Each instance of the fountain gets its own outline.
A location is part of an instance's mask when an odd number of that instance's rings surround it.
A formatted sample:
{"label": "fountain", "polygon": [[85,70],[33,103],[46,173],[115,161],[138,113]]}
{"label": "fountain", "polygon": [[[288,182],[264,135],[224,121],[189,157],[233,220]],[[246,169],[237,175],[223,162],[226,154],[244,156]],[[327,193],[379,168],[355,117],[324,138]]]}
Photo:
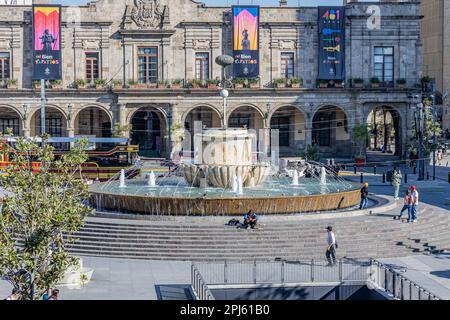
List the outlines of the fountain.
{"label": "fountain", "polygon": [[327,183],[327,175],[325,167],[321,167],[321,171],[320,180],[321,185],[326,185]]}
{"label": "fountain", "polygon": [[[344,180],[336,175],[327,177],[326,169],[318,164],[306,164],[304,168],[296,168],[287,178],[278,172],[271,175],[272,165],[277,163],[276,152],[272,152],[272,164],[256,160],[255,156],[257,136],[245,128],[228,128],[226,121],[228,92],[225,88],[221,93],[224,103],[224,114],[222,128],[204,129],[194,135],[195,155],[193,159],[181,164],[177,171],[158,181],[158,188],[151,193],[144,186],[155,187],[154,175],[150,174],[148,181],[130,180],[125,186],[125,173],[122,169],[119,183],[113,182],[91,186],[92,200],[98,209],[154,215],[241,215],[251,209],[259,214],[282,214],[334,210],[352,207],[358,204],[360,200],[359,185]],[[234,60],[230,57],[219,61],[225,65]],[[227,87],[224,80],[223,87]]]}
{"label": "fountain", "polygon": [[153,171],[151,171],[151,172],[148,176],[147,186],[152,188],[156,187],[156,177]]}
{"label": "fountain", "polygon": [[297,170],[294,170],[293,176],[293,180],[292,185],[294,186],[298,186],[299,184],[299,174]]}
{"label": "fountain", "polygon": [[128,187],[126,185],[125,178],[126,180],[125,175],[125,171],[123,168],[120,172],[120,183],[119,188],[124,188]]}

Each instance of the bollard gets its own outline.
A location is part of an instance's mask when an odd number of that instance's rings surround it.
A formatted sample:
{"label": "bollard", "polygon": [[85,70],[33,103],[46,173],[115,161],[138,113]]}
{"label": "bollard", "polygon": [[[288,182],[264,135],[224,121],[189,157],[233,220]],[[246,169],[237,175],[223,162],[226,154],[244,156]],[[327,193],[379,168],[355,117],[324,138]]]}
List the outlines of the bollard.
{"label": "bollard", "polygon": [[[382,183],[385,184],[386,182],[386,173],[383,173],[382,178]],[[450,180],[450,172],[449,174],[449,182]]]}
{"label": "bollard", "polygon": [[408,182],[408,176],[406,172],[405,174],[405,178],[404,176],[405,184],[409,183]]}
{"label": "bollard", "polygon": [[354,169],[354,173],[356,176],[357,172],[357,167],[355,164]]}
{"label": "bollard", "polygon": [[364,176],[362,172],[360,178],[361,184],[364,183]]}
{"label": "bollard", "polygon": [[377,167],[378,166],[374,165],[374,175],[377,175]]}
{"label": "bollard", "polygon": [[413,174],[416,175],[417,174],[417,170],[416,166],[413,166]]}
{"label": "bollard", "polygon": [[427,180],[431,179],[430,178],[429,172],[427,172],[426,179]]}
{"label": "bollard", "polygon": [[450,171],[448,174],[448,181],[450,184]]}

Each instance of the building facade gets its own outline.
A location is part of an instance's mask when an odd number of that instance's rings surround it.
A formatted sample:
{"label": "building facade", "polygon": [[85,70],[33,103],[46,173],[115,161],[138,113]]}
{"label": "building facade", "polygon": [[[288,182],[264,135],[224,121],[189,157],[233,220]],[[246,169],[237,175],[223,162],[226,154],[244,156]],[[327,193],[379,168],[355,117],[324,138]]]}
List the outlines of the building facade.
{"label": "building facade", "polygon": [[442,119],[443,129],[450,129],[450,101],[449,97],[450,89],[450,58],[447,53],[450,49],[450,26],[446,20],[450,15],[450,1],[446,0],[421,1],[421,14],[423,17],[421,27],[424,49],[424,75],[434,79],[439,98],[442,96],[442,99],[438,99],[438,103],[443,105]]}
{"label": "building facade", "polygon": [[[47,91],[47,131],[53,136],[83,136],[110,137],[114,127],[130,137],[132,142],[140,145],[142,156],[176,158],[181,150],[184,130],[192,130],[195,121],[201,120],[206,127],[219,127],[225,117],[230,127],[250,127],[270,141],[271,130],[277,129],[281,155],[298,156],[309,145],[318,144],[324,156],[351,157],[358,149],[353,139],[352,128],[380,119],[376,112],[382,111],[391,128],[387,141],[397,155],[405,155],[407,142],[413,134],[414,101],[411,97],[418,92],[417,86],[422,76],[423,53],[420,32],[419,2],[381,2],[376,4],[381,13],[379,28],[372,28],[370,24],[375,12],[372,3],[352,1],[346,4],[346,79],[344,83],[318,83],[319,52],[318,9],[313,7],[286,7],[282,0],[279,7],[262,7],[260,15],[260,77],[255,88],[232,88],[228,100],[228,113],[224,115],[222,101],[217,88],[196,87],[198,82],[222,78],[222,68],[215,63],[215,57],[224,54],[232,55],[232,28],[231,7],[211,7],[189,0],[98,0],[82,7],[63,7],[62,61],[63,81]],[[40,133],[40,91],[32,81],[32,29],[31,6],[0,6],[0,58],[1,80],[5,88],[0,90],[0,132],[12,127],[16,135],[34,136]],[[295,77],[303,80],[300,88],[274,88],[275,79]],[[370,78],[380,79],[380,85],[371,84]],[[354,79],[362,79],[364,85],[356,85]],[[105,81],[110,87],[101,88]],[[99,88],[89,88],[96,83]],[[85,81],[89,87],[82,88]]]}

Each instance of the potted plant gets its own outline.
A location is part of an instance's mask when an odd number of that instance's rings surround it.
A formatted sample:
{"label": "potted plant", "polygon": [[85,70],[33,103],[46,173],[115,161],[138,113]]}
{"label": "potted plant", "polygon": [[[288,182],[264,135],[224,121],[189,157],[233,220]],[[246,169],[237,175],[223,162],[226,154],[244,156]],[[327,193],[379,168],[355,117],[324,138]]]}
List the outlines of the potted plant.
{"label": "potted plant", "polygon": [[123,88],[123,84],[122,80],[120,80],[116,79],[115,81],[114,79],[112,83],[113,89],[118,90],[119,90]]}
{"label": "potted plant", "polygon": [[[149,88],[153,89],[158,88],[158,82],[160,81],[155,81],[157,82],[147,82],[146,84],[142,84],[142,88]],[[141,88],[140,84],[139,83],[138,87]]]}
{"label": "potted plant", "polygon": [[115,138],[125,138],[129,137],[130,132],[132,129],[132,125],[120,125],[120,123],[116,123],[113,128],[112,133],[112,137]]}
{"label": "potted plant", "polygon": [[158,80],[157,84],[157,88],[162,89],[168,88],[167,87],[167,82],[164,80]]}
{"label": "potted plant", "polygon": [[396,81],[396,82],[399,88],[405,88],[406,83],[406,79],[402,78],[401,78]]}
{"label": "potted plant", "polygon": [[95,88],[98,90],[103,90],[106,84],[106,80],[102,79],[96,79],[95,82]]}
{"label": "potted plant", "polygon": [[344,88],[344,82],[340,81],[334,83],[335,88]]}
{"label": "potted plant", "polygon": [[128,80],[127,83],[130,88],[136,89],[138,86],[138,82],[135,80]]}
{"label": "potted plant", "polygon": [[207,88],[210,89],[217,89],[217,87],[218,81],[214,79],[211,79],[207,80]]}
{"label": "potted plant", "polygon": [[431,77],[427,76],[424,76],[421,80],[422,83],[431,83],[432,81]]}
{"label": "potted plant", "polygon": [[355,142],[359,148],[359,155],[355,156],[355,161],[358,167],[363,167],[365,164],[366,158],[364,154],[363,153],[363,149],[365,148],[365,144],[368,138],[369,132],[369,128],[367,124],[360,124],[362,125],[358,125],[353,128],[353,138]]}
{"label": "potted plant", "polygon": [[251,78],[250,80],[249,78],[248,84],[249,82],[249,87],[252,89],[258,89],[260,87],[259,83],[259,81],[260,83],[259,78]]}
{"label": "potted plant", "polygon": [[198,79],[193,79],[189,81],[189,85],[194,89],[199,89],[201,87],[202,81]]}
{"label": "potted plant", "polygon": [[354,78],[353,81],[353,87],[358,88],[363,88],[364,84],[364,80],[361,78]]}
{"label": "potted plant", "polygon": [[60,80],[53,80],[55,81],[51,81],[51,88],[57,90],[63,89],[62,88],[62,81]]}
{"label": "potted plant", "polygon": [[34,80],[33,82],[33,86],[35,90],[40,90],[41,88],[41,81],[39,80]]}
{"label": "potted plant", "polygon": [[77,79],[75,82],[75,84],[76,88],[81,89],[85,89],[87,86],[87,84],[85,80],[83,79]]}
{"label": "potted plant", "polygon": [[8,89],[12,89],[14,90],[18,89],[18,80],[16,79],[9,79],[7,82],[7,87]]}
{"label": "potted plant", "polygon": [[245,83],[245,79],[241,78],[238,78],[234,80],[234,85],[235,89],[240,89],[244,88]]}
{"label": "potted plant", "polygon": [[319,88],[328,88],[329,82],[326,80],[320,80],[319,83]]}
{"label": "potted plant", "polygon": [[379,88],[380,86],[380,79],[377,77],[373,77],[370,79],[371,87],[374,88]]}
{"label": "potted plant", "polygon": [[283,78],[275,78],[274,81],[275,87],[278,88],[286,88],[287,83],[287,79]]}
{"label": "potted plant", "polygon": [[182,85],[183,81],[182,79],[175,79],[171,81],[171,85],[172,89],[180,89]]}
{"label": "potted plant", "polygon": [[290,77],[290,83],[292,88],[300,88],[302,84],[303,80],[296,77],[292,77],[291,79]]}

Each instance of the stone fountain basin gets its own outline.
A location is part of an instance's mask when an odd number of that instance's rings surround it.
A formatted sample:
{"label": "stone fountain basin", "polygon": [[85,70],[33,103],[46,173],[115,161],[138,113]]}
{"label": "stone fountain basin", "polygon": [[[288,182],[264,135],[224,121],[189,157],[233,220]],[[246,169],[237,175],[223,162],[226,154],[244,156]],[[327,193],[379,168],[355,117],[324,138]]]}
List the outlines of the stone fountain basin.
{"label": "stone fountain basin", "polygon": [[182,196],[150,196],[139,194],[127,194],[111,191],[104,191],[99,188],[90,190],[93,204],[98,210],[104,210],[116,212],[141,214],[145,215],[202,216],[240,216],[252,209],[258,214],[262,215],[277,214],[288,214],[327,211],[354,207],[360,203],[360,194],[359,185],[355,185],[350,190],[342,192],[309,195],[265,196],[258,195],[238,196],[220,196],[215,197],[209,196],[186,197]]}

